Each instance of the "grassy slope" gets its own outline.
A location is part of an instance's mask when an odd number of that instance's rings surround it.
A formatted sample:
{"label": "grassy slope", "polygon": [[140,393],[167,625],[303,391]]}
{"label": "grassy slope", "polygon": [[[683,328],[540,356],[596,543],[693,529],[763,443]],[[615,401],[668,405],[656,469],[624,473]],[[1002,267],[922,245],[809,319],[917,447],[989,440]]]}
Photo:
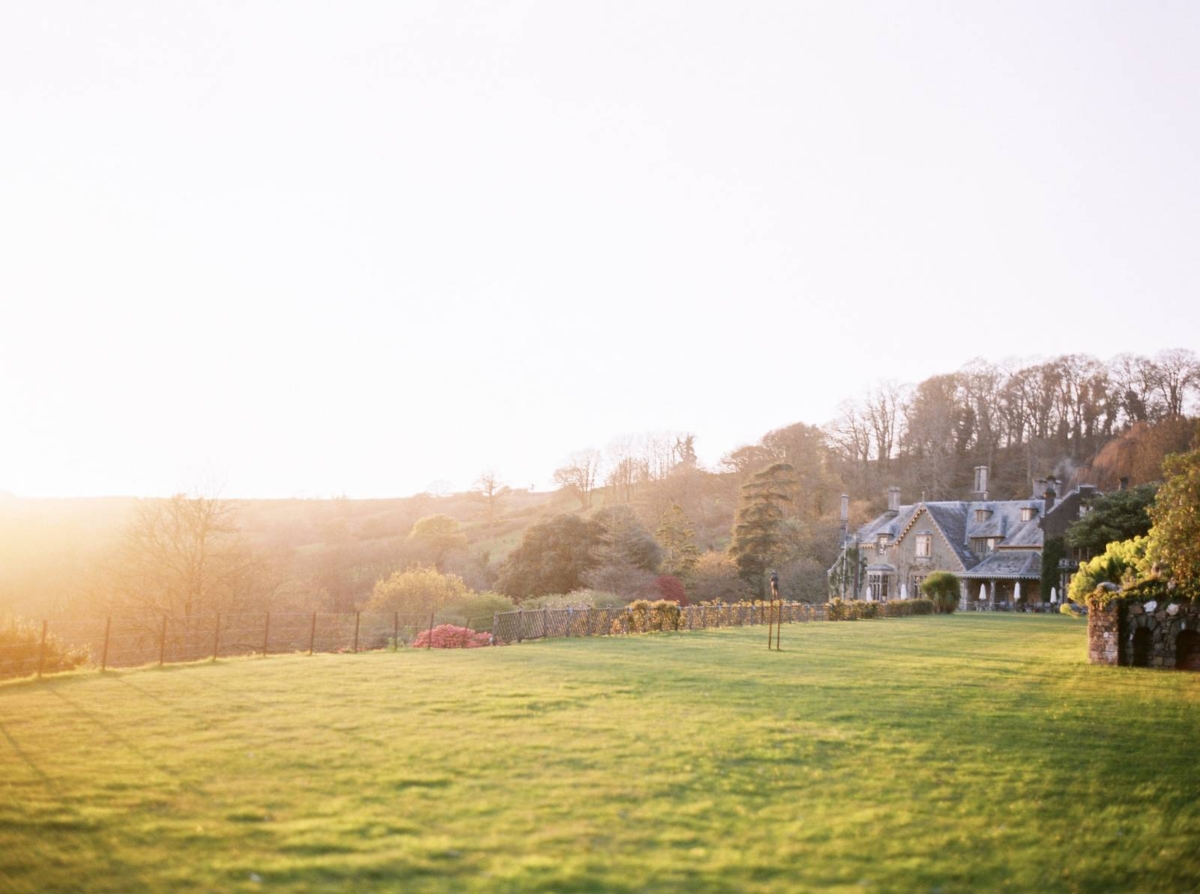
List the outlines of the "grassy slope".
{"label": "grassy slope", "polygon": [[1083,626],[1066,618],[992,615],[788,627],[782,655],[767,653],[762,629],[541,643],[468,652],[297,656],[59,679],[0,687],[0,888],[19,890],[231,890],[343,888],[398,890],[756,890],[873,885],[876,890],[1029,890],[1196,889],[1200,882],[1200,676],[1090,667],[1083,662]]}

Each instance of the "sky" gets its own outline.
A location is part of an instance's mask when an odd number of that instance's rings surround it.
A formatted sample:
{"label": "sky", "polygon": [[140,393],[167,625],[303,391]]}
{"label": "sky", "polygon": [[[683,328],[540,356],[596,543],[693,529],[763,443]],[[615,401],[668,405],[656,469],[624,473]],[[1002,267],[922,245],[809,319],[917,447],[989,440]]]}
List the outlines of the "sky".
{"label": "sky", "polygon": [[821,424],[879,380],[914,383],[971,361],[1200,348],[1200,167],[1200,5],[1190,2],[805,3],[801,2],[218,2],[64,0],[7,5],[0,49],[0,490],[24,496],[167,495],[211,481],[228,497],[383,497],[468,488],[489,467],[511,486],[545,488],[571,453],[649,431],[693,432],[702,463],[796,421]]}

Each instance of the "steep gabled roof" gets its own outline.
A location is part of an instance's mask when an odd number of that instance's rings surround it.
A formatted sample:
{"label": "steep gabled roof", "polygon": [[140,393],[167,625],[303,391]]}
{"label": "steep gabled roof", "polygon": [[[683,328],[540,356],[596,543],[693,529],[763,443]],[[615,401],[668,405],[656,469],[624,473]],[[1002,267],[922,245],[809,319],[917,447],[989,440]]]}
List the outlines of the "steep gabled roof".
{"label": "steep gabled roof", "polygon": [[922,503],[910,508],[914,510],[896,538],[897,542],[902,541],[920,520],[923,516],[928,518],[964,569],[969,568],[976,562],[975,558],[963,544],[962,531],[962,504],[954,503]]}

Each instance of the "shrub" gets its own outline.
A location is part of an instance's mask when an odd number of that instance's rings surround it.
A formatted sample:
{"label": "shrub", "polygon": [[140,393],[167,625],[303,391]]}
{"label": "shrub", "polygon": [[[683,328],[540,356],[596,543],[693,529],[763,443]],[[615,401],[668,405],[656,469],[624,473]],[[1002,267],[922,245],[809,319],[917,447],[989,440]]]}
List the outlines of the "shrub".
{"label": "shrub", "polygon": [[1103,589],[1099,586],[1104,583],[1119,584],[1131,584],[1140,576],[1147,575],[1150,570],[1146,556],[1149,540],[1145,536],[1130,540],[1110,543],[1103,554],[1080,564],[1079,571],[1071,578],[1066,597],[1080,605],[1089,604],[1100,606],[1120,594],[1113,590]]}
{"label": "shrub", "polygon": [[[41,626],[33,623],[13,620],[7,627],[0,627],[0,679],[36,674],[41,656]],[[73,647],[65,644],[52,634],[46,637],[44,657],[41,661],[43,672],[63,671],[75,669],[89,660],[89,651],[84,647]]]}
{"label": "shrub", "polygon": [[527,610],[547,608],[551,609],[574,608],[599,608],[624,607],[628,602],[615,593],[591,589],[579,589],[566,594],[550,594],[525,600],[520,603],[520,607]]}
{"label": "shrub", "polygon": [[932,600],[925,598],[915,598],[907,603],[911,606],[913,615],[929,615],[934,614],[936,608]]}
{"label": "shrub", "polygon": [[468,623],[472,620],[486,619],[489,623],[494,614],[514,611],[516,606],[510,598],[501,594],[491,592],[471,593],[465,598],[448,605],[439,615],[453,616],[467,619]]}
{"label": "shrub", "polygon": [[959,579],[953,574],[945,571],[938,571],[930,574],[921,582],[920,589],[923,595],[929,598],[937,613],[950,614],[956,609],[959,601],[961,590]]}
{"label": "shrub", "polygon": [[444,574],[433,568],[419,566],[392,573],[388,578],[376,582],[366,610],[372,612],[397,611],[403,614],[417,614],[423,616],[452,604],[464,601],[473,595],[459,576],[452,574]]}
{"label": "shrub", "polygon": [[656,585],[661,599],[673,602],[680,606],[685,606],[689,604],[685,586],[679,578],[671,575],[660,575],[656,580]]}
{"label": "shrub", "polygon": [[678,604],[664,600],[652,602],[645,600],[638,600],[630,604],[627,619],[627,629],[621,632],[639,633],[673,631],[681,629],[683,624],[683,614]]}
{"label": "shrub", "polygon": [[478,633],[468,628],[444,624],[431,629],[422,631],[414,640],[412,644],[413,648],[475,648],[493,645],[493,640],[491,634],[485,633]]}

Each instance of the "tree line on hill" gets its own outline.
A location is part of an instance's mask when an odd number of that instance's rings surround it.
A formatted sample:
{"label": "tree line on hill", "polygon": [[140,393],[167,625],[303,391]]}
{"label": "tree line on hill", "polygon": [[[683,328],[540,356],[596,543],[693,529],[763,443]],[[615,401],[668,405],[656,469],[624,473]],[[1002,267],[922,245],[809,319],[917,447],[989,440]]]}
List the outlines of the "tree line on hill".
{"label": "tree line on hill", "polygon": [[[660,594],[664,578],[680,582],[692,600],[739,599],[761,593],[768,570],[778,570],[787,597],[821,602],[838,546],[840,495],[849,494],[852,526],[882,510],[887,486],[900,486],[905,502],[965,497],[976,465],[989,465],[992,497],[1028,496],[1033,477],[1055,475],[1069,484],[1087,481],[1112,490],[1120,478],[1135,486],[1157,480],[1164,456],[1184,450],[1195,426],[1187,414],[1200,386],[1200,363],[1191,351],[1173,349],[1148,358],[1126,353],[1105,363],[1081,353],[1023,365],[973,361],[958,372],[936,375],[914,385],[880,383],[841,405],[837,418],[820,427],[797,421],[727,453],[713,470],[699,464],[693,433],[663,433],[617,439],[604,450],[580,450],[552,475],[560,490],[544,495],[507,487],[496,471],[483,472],[472,493],[382,501],[223,501],[207,495],[135,502],[119,535],[94,538],[93,554],[71,560],[73,602],[94,607],[139,606],[153,612],[285,608],[350,611],[373,603],[378,585],[405,568],[420,566],[457,576],[471,593],[496,592],[508,599],[546,598],[582,589],[632,599]],[[0,598],[6,587],[18,596],[36,583],[33,578],[0,576]]]}

